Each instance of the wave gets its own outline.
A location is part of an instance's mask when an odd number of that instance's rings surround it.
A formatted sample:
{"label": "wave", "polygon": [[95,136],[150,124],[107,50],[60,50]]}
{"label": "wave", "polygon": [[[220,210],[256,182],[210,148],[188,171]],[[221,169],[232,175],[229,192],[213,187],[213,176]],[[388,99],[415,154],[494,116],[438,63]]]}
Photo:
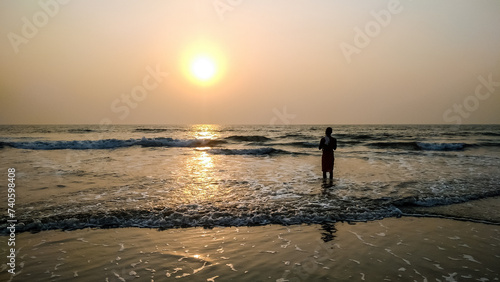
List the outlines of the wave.
{"label": "wave", "polygon": [[208,150],[209,153],[219,155],[254,155],[258,156],[267,155],[288,154],[296,154],[285,150],[277,149],[270,147],[264,147],[266,148],[248,149],[212,149]]}
{"label": "wave", "polygon": [[470,147],[470,145],[465,143],[429,143],[417,142],[417,146],[421,149],[423,150],[434,151],[460,151],[466,149],[464,148]]}
{"label": "wave", "polygon": [[198,139],[180,140],[169,138],[143,138],[136,144],[145,147],[211,147],[218,146],[222,144],[227,143],[225,141],[216,139]]}
{"label": "wave", "polygon": [[415,150],[419,150],[419,148],[417,144],[417,142],[374,142],[370,143],[367,143],[366,146],[379,149],[398,149]]}
{"label": "wave", "polygon": [[271,145],[276,146],[289,146],[301,148],[313,148],[318,147],[319,142],[317,143],[301,141],[295,141],[297,142],[279,143],[271,143]]}
{"label": "wave", "polygon": [[[137,209],[125,209],[90,212],[86,211],[33,218],[34,217],[23,219],[20,224],[16,224],[16,232],[35,232],[58,229],[67,230],[73,230],[85,228],[112,228],[133,227],[166,229],[184,227],[199,227],[212,228],[216,226],[255,226],[273,224],[289,225],[298,224],[330,223],[340,221],[361,221],[381,219],[387,217],[400,216],[400,211],[393,207],[359,208],[353,207],[346,213],[341,212],[340,208],[332,207],[332,210],[325,211],[318,205],[313,203],[298,207],[294,205],[282,205],[277,209],[269,210],[269,207],[261,206],[247,207],[241,204],[220,206],[190,204],[176,207]],[[7,235],[7,222],[3,219],[0,223],[1,230],[0,234]]]}
{"label": "wave", "polygon": [[227,140],[245,142],[264,142],[272,140],[272,139],[269,138],[264,136],[258,135],[240,136],[242,135],[234,135],[224,138]]}
{"label": "wave", "polygon": [[480,146],[489,147],[500,147],[500,143],[498,142],[482,142],[481,141]]}
{"label": "wave", "polygon": [[[102,149],[115,149],[135,146],[150,147],[216,147],[227,143],[227,140],[231,140],[246,141],[248,145],[258,146],[267,141],[272,139],[262,136],[232,136],[222,139],[184,139],[162,138],[147,138],[122,140],[118,139],[86,140],[74,140],[48,141],[44,140],[30,141],[17,141],[13,142],[9,141],[0,142],[0,149],[10,147],[19,149],[42,150],[61,150],[66,149],[79,150]],[[358,145],[363,144],[369,147],[379,149],[388,149],[418,151],[461,151],[469,148],[488,147],[500,147],[500,142],[482,142],[474,144],[462,143],[435,143],[410,141],[388,142],[372,142],[366,143],[354,140],[341,140],[338,144],[351,145]],[[251,149],[242,149],[238,150],[228,149],[215,153],[228,155],[245,154],[255,155],[262,154],[291,153],[270,147],[269,148]],[[299,148],[313,148],[317,147],[317,143],[304,141],[293,141],[295,142],[277,143],[267,143],[273,146],[287,146]]]}
{"label": "wave", "polygon": [[366,146],[381,149],[390,149],[411,150],[437,151],[460,151],[472,146],[474,146],[466,143],[434,143],[418,142],[411,141],[407,142],[377,142],[367,143]]}
{"label": "wave", "polygon": [[288,133],[290,134],[286,134],[278,137],[276,137],[281,139],[292,138],[309,138],[312,136],[308,136],[300,133]]}
{"label": "wave", "polygon": [[491,191],[486,191],[482,193],[474,193],[463,195],[430,196],[410,197],[405,198],[395,199],[391,204],[401,209],[411,207],[432,207],[439,206],[456,204],[493,197],[497,197],[500,196],[500,190],[493,190]]}
{"label": "wave", "polygon": [[365,134],[362,134],[358,135],[352,136],[352,139],[362,140],[373,139],[378,139],[371,135]]}
{"label": "wave", "polygon": [[[187,204],[174,207],[134,208],[124,208],[102,211],[91,211],[85,210],[68,213],[39,216],[28,216],[22,219],[16,226],[16,232],[36,232],[55,229],[72,230],[86,228],[113,228],[132,227],[165,229],[185,227],[200,227],[211,228],[217,226],[255,226],[273,224],[287,225],[302,224],[315,224],[332,223],[340,221],[363,221],[376,220],[389,217],[412,216],[413,207],[428,207],[460,203],[499,195],[499,191],[490,193],[465,196],[449,197],[412,197],[401,199],[394,199],[389,197],[367,200],[360,199],[352,201],[347,201],[339,199],[331,202],[318,200],[298,203],[294,202],[290,203],[281,202],[276,205],[263,205],[259,203],[227,203],[218,205],[208,204]],[[7,224],[6,219],[0,219],[0,234],[7,235]],[[435,217],[434,213],[429,212],[418,215],[422,216]],[[500,224],[493,220],[484,220],[483,223]],[[475,221],[465,215],[460,219]]]}
{"label": "wave", "polygon": [[140,132],[156,133],[165,132],[169,130],[167,129],[155,128],[137,128],[133,131]]}
{"label": "wave", "polygon": [[[57,229],[72,230],[90,227],[95,228],[108,228],[131,227],[154,228],[164,229],[183,227],[247,226],[275,224],[288,225],[296,224],[327,223],[342,221],[365,221],[407,215],[412,215],[404,211],[412,212],[412,207],[428,207],[461,203],[500,195],[499,190],[482,193],[473,193],[469,195],[434,195],[399,198],[395,197],[383,197],[371,199],[367,198],[309,197],[300,196],[293,201],[285,200],[280,200],[276,197],[270,201],[261,201],[257,200],[230,202],[205,202],[167,206],[161,205],[152,207],[149,205],[129,207],[122,206],[109,209],[93,209],[86,205],[77,207],[70,203],[52,212],[40,211],[32,211],[24,213],[18,218],[19,222],[16,226],[16,231],[21,232],[29,231],[34,232],[45,230]],[[3,217],[0,221],[0,234],[7,235],[7,219]],[[500,222],[486,219],[487,223],[500,224]],[[420,216],[435,216],[432,212]],[[468,220],[467,215],[463,215],[461,219]]]}
{"label": "wave", "polygon": [[67,132],[70,133],[78,133],[76,134],[84,133],[95,132],[95,130],[89,129],[68,129]]}
{"label": "wave", "polygon": [[364,142],[361,141],[351,140],[340,140],[338,141],[338,145],[339,147],[350,146],[358,145]]}
{"label": "wave", "polygon": [[12,142],[4,142],[0,144],[0,148],[3,146],[7,146],[20,149],[43,150],[58,150],[69,149],[78,150],[101,149],[115,149],[134,146],[151,147],[213,147],[224,143],[226,141],[214,139],[199,139],[181,140],[169,138],[147,138],[143,137],[142,139],[134,139],[124,140],[114,139],[92,140],[53,141]]}
{"label": "wave", "polygon": [[485,136],[493,136],[497,137],[495,136],[500,136],[500,132],[482,132],[481,134]]}

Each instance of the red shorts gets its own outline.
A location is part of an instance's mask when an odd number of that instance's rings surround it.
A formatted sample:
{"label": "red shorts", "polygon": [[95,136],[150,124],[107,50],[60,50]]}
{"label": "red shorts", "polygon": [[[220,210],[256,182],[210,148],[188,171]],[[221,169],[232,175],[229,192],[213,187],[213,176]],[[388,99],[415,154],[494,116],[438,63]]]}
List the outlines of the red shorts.
{"label": "red shorts", "polygon": [[325,172],[333,171],[334,165],[334,154],[333,150],[325,150],[323,151],[322,160],[322,171]]}

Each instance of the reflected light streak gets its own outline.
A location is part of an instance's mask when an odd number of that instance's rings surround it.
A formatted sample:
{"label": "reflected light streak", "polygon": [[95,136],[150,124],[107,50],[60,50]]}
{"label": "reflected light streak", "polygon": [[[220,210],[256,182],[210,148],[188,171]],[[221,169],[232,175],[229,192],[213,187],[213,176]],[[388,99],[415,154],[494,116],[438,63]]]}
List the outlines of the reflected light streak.
{"label": "reflected light streak", "polygon": [[191,134],[194,138],[201,139],[208,139],[212,140],[217,139],[219,135],[218,133],[220,126],[218,125],[200,124],[202,125],[193,125],[191,129]]}
{"label": "reflected light streak", "polygon": [[[184,197],[184,201],[192,203],[207,201],[213,201],[220,192],[219,180],[216,174],[214,157],[205,151],[210,147],[200,147],[193,151],[193,156],[187,159],[185,163],[185,168],[190,176],[183,191]],[[217,132],[219,126],[215,125],[196,125],[192,127],[190,135],[199,139],[215,139],[219,136]]]}

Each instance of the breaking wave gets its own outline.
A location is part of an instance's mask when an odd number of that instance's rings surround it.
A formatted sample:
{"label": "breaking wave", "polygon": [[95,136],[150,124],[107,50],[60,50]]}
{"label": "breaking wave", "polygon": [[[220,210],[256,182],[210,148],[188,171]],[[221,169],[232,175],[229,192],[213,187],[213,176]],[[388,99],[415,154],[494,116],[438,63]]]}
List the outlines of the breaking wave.
{"label": "breaking wave", "polygon": [[258,135],[242,136],[238,135],[235,135],[224,138],[227,140],[235,141],[252,142],[264,142],[272,140],[272,139],[269,138],[264,136]]}
{"label": "breaking wave", "polygon": [[133,131],[140,132],[153,133],[157,133],[164,132],[168,131],[168,129],[156,128],[137,128]]}
{"label": "breaking wave", "polygon": [[[272,224],[290,225],[299,224],[319,224],[343,221],[360,221],[375,220],[390,217],[398,217],[406,215],[403,211],[407,207],[423,206],[428,207],[446,204],[453,204],[487,197],[496,196],[500,193],[496,191],[483,194],[456,196],[458,197],[412,197],[400,199],[385,197],[374,199],[351,199],[347,201],[340,199],[299,199],[289,202],[279,200],[275,203],[263,202],[246,203],[190,204],[168,207],[138,208],[124,208],[102,211],[91,211],[87,208],[73,209],[73,212],[40,216],[28,216],[19,221],[15,228],[17,232],[35,232],[56,229],[71,230],[85,228],[111,228],[132,227],[164,229],[186,227],[201,227],[210,228],[218,226],[254,226]],[[6,220],[1,220],[0,225],[3,229],[0,233],[5,235],[7,231],[7,225]],[[483,221],[492,224],[500,224],[494,221]],[[465,220],[475,220],[472,218],[461,218]],[[422,214],[419,216],[434,216]],[[66,207],[65,211],[72,210]]]}
{"label": "breaking wave", "polygon": [[[343,212],[340,207],[324,203],[311,202],[300,206],[289,204],[271,206],[263,205],[254,205],[248,206],[240,204],[228,204],[221,206],[191,204],[172,207],[145,209],[125,209],[91,212],[85,211],[72,213],[31,218],[27,218],[16,225],[16,232],[35,232],[54,229],[72,230],[90,227],[97,228],[112,228],[129,227],[158,228],[163,229],[185,227],[200,227],[211,228],[217,226],[254,226],[272,224],[278,224],[285,225],[319,223],[342,221],[362,221],[379,219],[401,215],[397,208],[390,206],[350,207],[347,212]],[[3,221],[0,226],[7,225]],[[2,228],[4,234],[6,229]]]}
{"label": "breaking wave", "polygon": [[86,133],[95,132],[95,130],[89,129],[84,129],[79,128],[75,129],[68,129],[67,132],[70,133],[84,134]]}
{"label": "breaking wave", "polygon": [[225,143],[223,140],[201,139],[180,140],[169,138],[147,138],[143,137],[142,139],[132,139],[124,140],[114,139],[92,140],[53,141],[12,142],[4,142],[2,145],[20,149],[43,150],[59,150],[68,149],[79,150],[102,149],[115,149],[134,146],[151,147],[210,147]]}
{"label": "breaking wave", "polygon": [[211,149],[208,151],[212,154],[227,155],[266,155],[287,154],[293,154],[295,153],[291,152],[285,150],[277,149],[270,147],[264,147],[266,148],[248,149]]}

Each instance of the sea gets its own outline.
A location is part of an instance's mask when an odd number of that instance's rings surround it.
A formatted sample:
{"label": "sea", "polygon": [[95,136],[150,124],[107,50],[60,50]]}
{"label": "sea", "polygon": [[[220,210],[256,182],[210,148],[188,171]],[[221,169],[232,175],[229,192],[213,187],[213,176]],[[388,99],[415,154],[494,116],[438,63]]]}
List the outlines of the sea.
{"label": "sea", "polygon": [[[17,232],[62,229],[139,227],[164,229],[186,227],[249,226],[276,224],[286,225],[348,221],[367,221],[406,215],[404,207],[428,207],[454,205],[500,195],[500,125],[193,125],[0,125],[0,147],[3,176],[0,200],[7,207],[7,181],[9,168],[15,169],[15,205],[13,209]],[[333,127],[333,136],[338,140],[333,181],[322,180],[320,141],[327,126]],[[8,217],[2,217],[0,224],[5,234]],[[467,213],[459,216],[467,220]]]}

